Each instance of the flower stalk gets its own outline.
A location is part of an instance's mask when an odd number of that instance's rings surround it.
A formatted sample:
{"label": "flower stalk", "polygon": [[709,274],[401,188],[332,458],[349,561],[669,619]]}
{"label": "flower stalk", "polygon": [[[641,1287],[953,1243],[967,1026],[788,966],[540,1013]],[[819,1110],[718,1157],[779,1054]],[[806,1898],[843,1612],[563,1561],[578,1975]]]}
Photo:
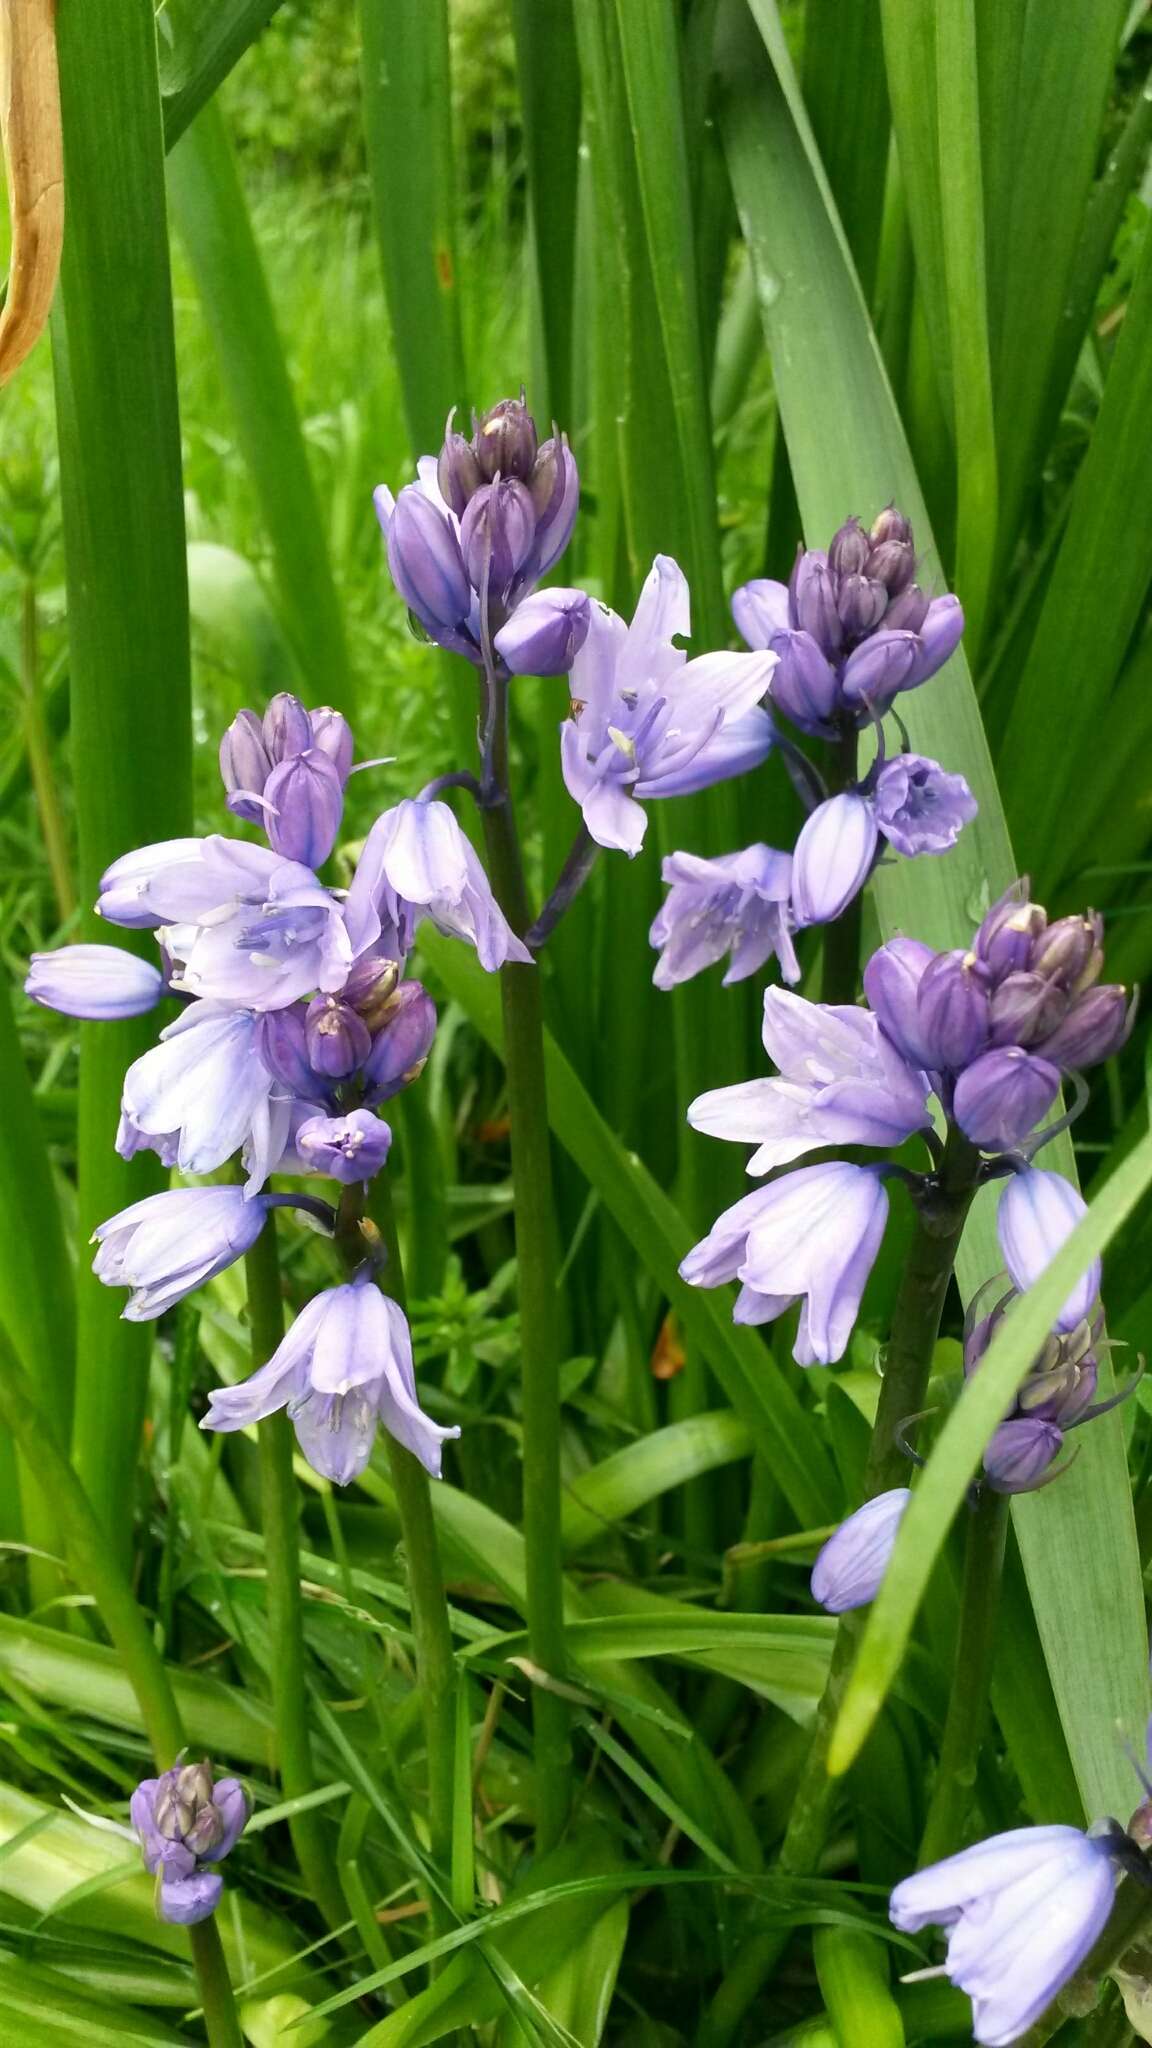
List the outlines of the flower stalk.
{"label": "flower stalk", "polygon": [[919,1854],[919,1868],[942,1859],[963,1846],[963,1837],[975,1783],[978,1758],[986,1721],[1008,1522],[1008,1498],[985,1486],[969,1516],[966,1534],[960,1621],[956,1645],[955,1666],[935,1782]]}
{"label": "flower stalk", "polygon": [[214,1915],[187,1929],[190,1942],[209,2048],[243,2048],[244,2039],[233,1996],[224,1949]]}

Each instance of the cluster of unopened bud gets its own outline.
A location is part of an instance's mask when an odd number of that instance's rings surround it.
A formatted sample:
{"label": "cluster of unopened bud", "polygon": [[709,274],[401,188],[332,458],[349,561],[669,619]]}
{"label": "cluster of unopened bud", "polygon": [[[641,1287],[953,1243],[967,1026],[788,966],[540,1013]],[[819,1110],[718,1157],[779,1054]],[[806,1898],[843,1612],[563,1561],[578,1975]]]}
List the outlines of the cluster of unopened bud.
{"label": "cluster of unopened bud", "polygon": [[[1104,1329],[1101,1315],[1079,1321],[1071,1330],[1053,1330],[1018,1390],[1013,1413],[998,1426],[986,1448],[983,1459],[986,1482],[994,1491],[1009,1494],[1031,1490],[1049,1476],[1068,1431],[1112,1406],[1112,1401],[1097,1402],[1098,1368],[1096,1353]],[[972,1324],[965,1336],[964,1370],[970,1376],[978,1367],[996,1332],[1017,1296],[1010,1290],[988,1315]]]}
{"label": "cluster of unopened bud", "polygon": [[245,1788],[234,1778],[215,1779],[208,1761],[195,1764],[177,1764],[157,1778],[142,1780],[131,1798],[131,1818],[143,1850],[146,1867],[157,1879],[156,1903],[159,1916],[172,1924],[193,1925],[209,1917],[219,1903],[223,1883],[219,1875],[203,1866],[218,1863],[230,1853],[245,1826],[250,1810]]}
{"label": "cluster of unopened bud", "polygon": [[318,868],[330,855],[342,820],[345,785],[352,766],[354,745],[351,729],[342,714],[327,706],[310,713],[296,697],[286,692],[274,696],[262,718],[249,709],[239,711],[220,742],[219,759],[229,810],[236,816],[264,827],[273,850],[312,869]]}

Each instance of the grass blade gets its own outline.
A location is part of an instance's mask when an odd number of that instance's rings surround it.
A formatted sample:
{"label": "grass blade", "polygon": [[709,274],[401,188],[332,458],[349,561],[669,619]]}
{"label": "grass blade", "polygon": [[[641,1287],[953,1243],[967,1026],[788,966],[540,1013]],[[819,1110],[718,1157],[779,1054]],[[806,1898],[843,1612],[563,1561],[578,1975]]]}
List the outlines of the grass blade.
{"label": "grass blade", "polygon": [[281,0],[167,0],[157,14],[165,146],[171,148],[278,9]]}
{"label": "grass blade", "polygon": [[546,392],[534,396],[537,409],[544,417],[565,426],[571,417],[580,103],[576,33],[572,0],[555,0],[544,10],[529,0],[511,0],[531,205],[531,223],[547,378]]}

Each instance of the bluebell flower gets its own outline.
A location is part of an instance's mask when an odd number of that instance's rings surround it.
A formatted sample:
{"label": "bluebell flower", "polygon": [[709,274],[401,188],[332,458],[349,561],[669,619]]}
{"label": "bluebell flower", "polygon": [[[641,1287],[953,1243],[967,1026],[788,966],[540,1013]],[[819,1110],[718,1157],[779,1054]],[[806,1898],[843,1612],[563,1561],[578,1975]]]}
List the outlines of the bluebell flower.
{"label": "bluebell flower", "polygon": [[755,766],[769,753],[773,738],[772,720],[759,707],[776,664],[775,656],[718,652],[690,660],[676,642],[691,630],[687,583],[674,560],[657,556],[630,626],[607,607],[594,603],[584,644],[575,655],[571,675],[572,712],[561,728],[562,770],[568,791],[581,807],[588,832],[599,845],[635,855],[643,843],[647,822],[642,805],[649,798],[693,793]]}
{"label": "bluebell flower", "polygon": [[899,854],[911,858],[926,854],[939,854],[954,846],[962,829],[976,817],[978,806],[963,775],[947,773],[937,761],[915,754],[901,754],[888,759],[876,778],[872,793],[877,827]]}
{"label": "bluebell flower", "polygon": [[287,1135],[288,1096],[260,1059],[258,1014],[220,1002],[193,1002],[161,1035],[159,1043],[134,1062],[125,1074],[116,1147],[127,1158],[143,1147],[156,1151],[166,1165],[194,1175],[214,1171],[244,1146],[252,1147],[252,1168],[247,1191],[254,1194],[277,1164]]}
{"label": "bluebell flower", "polygon": [[120,948],[99,944],[75,944],[32,954],[24,992],[40,1005],[73,1017],[95,1020],[113,1020],[146,1013],[155,1007],[165,994],[165,978],[157,967]]}
{"label": "bluebell flower", "polygon": [[909,1488],[900,1487],[876,1495],[843,1522],[818,1553],[811,1576],[812,1597],[830,1613],[838,1614],[867,1605],[876,1597],[893,1551],[900,1526],[911,1497]]}
{"label": "bluebell flower", "polygon": [[222,1894],[223,1879],[209,1867],[223,1860],[234,1847],[250,1815],[250,1803],[241,1782],[228,1776],[214,1781],[209,1763],[194,1764],[178,1764],[157,1778],[144,1778],[131,1796],[130,1816],[143,1850],[146,1868],[157,1877],[156,1906],[159,1917],[170,1924],[193,1925],[211,1916]]}
{"label": "bluebell flower", "polygon": [[[983,1464],[987,1483],[996,1491],[1009,1494],[1030,1490],[1050,1477],[1068,1432],[1109,1411],[1128,1397],[1136,1385],[1135,1378],[1107,1398],[1097,1400],[1098,1370],[1096,1350],[1103,1333],[1103,1316],[1099,1314],[1068,1329],[1053,1329],[1015,1394],[1011,1413],[999,1424],[984,1451]],[[990,1343],[1018,1296],[1010,1288],[986,1315],[979,1312],[983,1289],[970,1307],[965,1321],[964,1366],[966,1377],[977,1371]]]}
{"label": "bluebell flower", "polygon": [[761,1174],[792,1162],[811,1150],[831,1145],[854,1144],[888,1147],[900,1144],[916,1130],[930,1127],[925,1076],[909,1067],[884,1036],[875,1018],[855,1006],[818,1005],[787,991],[770,986],[764,996],[762,1036],[766,1051],[779,1069],[779,1078],[762,1077],[707,1092],[694,1100],[687,1113],[692,1127],[709,1135],[759,1147],[748,1164],[749,1173]]}
{"label": "bluebell flower", "polygon": [[249,1198],[239,1186],[209,1186],[190,1189],[174,1189],[142,1199],[98,1226],[92,1237],[99,1247],[92,1268],[97,1277],[107,1286],[126,1286],[134,1290],[123,1316],[133,1322],[153,1319],[241,1257],[257,1239],[267,1217],[267,1198],[258,1194]]}
{"label": "bluebell flower", "polygon": [[1041,1123],[1059,1094],[1061,1079],[1059,1068],[1016,1045],[1007,1045],[982,1053],[958,1075],[953,1096],[953,1113],[956,1121],[973,1143],[987,1151],[1004,1152],[1019,1143]]}
{"label": "bluebell flower", "polygon": [[[997,1231],[1002,1255],[1013,1285],[1022,1293],[1035,1284],[1087,1212],[1085,1202],[1071,1183],[1058,1173],[1030,1167],[1011,1176],[1001,1196],[997,1216]],[[1102,1271],[1100,1258],[1094,1259],[1062,1307],[1055,1327],[1067,1332],[1091,1316],[1099,1291]]]}
{"label": "bluebell flower", "polygon": [[738,1278],[743,1284],[733,1313],[736,1322],[761,1323],[775,1319],[800,1300],[802,1308],[793,1354],[800,1365],[831,1364],[843,1356],[857,1316],[863,1291],[880,1247],[888,1212],[888,1198],[878,1169],[833,1162],[800,1169],[740,1200],[718,1218],[709,1235],[681,1261],[680,1276],[691,1285],[716,1286]]}
{"label": "bluebell flower", "polygon": [[776,956],[785,981],[796,982],[801,974],[792,939],[790,911],[792,857],[761,843],[734,853],[710,859],[683,852],[673,853],[662,861],[662,877],[669,893],[650,928],[650,944],[662,950],[652,978],[658,988],[666,990],[686,981],[729,954],[731,962],[723,979],[725,987],[746,979]]}
{"label": "bluebell flower", "polygon": [[342,1116],[311,1116],[300,1122],[294,1136],[295,1152],[305,1171],[325,1175],[345,1184],[361,1183],[372,1179],[386,1163],[393,1135],[388,1124],[364,1107]]}
{"label": "bluebell flower", "polygon": [[357,956],[373,945],[389,924],[401,930],[410,945],[410,932],[425,915],[442,931],[472,944],[483,967],[493,972],[508,961],[531,963],[532,955],[511,928],[497,904],[481,862],[447,804],[439,801],[405,799],[378,818],[367,838],[343,909],[347,932]]}
{"label": "bluebell flower", "polygon": [[898,1883],[890,1899],[890,1916],[897,1929],[909,1934],[935,1923],[949,1930],[944,1974],[972,1999],[974,2038],[984,2048],[1006,2048],[1038,2020],[1088,1956],[1110,1917],[1115,1893],[1115,1874],[1108,1840],[1065,1825],[1027,1827],[996,1835]]}
{"label": "bluebell flower", "polygon": [[873,803],[860,792],[840,792],[816,806],[804,823],[794,849],[792,908],[797,928],[831,922],[840,916],[864,885],[874,864],[878,842],[878,831]]}
{"label": "bluebell flower", "polygon": [[286,1407],[304,1457],[323,1476],[342,1486],[359,1476],[369,1461],[378,1421],[436,1477],[440,1475],[442,1442],[459,1435],[459,1429],[438,1426],[420,1409],[416,1393],[409,1326],[400,1307],[381,1293],[366,1268],[349,1283],[322,1292],[304,1307],[270,1361],[240,1385],[216,1389],[201,1426],[207,1430],[238,1431]]}
{"label": "bluebell flower", "polygon": [[495,635],[495,651],[513,675],[555,676],[568,674],[587,636],[592,613],[592,600],[579,589],[552,587],[526,596],[505,626]]}

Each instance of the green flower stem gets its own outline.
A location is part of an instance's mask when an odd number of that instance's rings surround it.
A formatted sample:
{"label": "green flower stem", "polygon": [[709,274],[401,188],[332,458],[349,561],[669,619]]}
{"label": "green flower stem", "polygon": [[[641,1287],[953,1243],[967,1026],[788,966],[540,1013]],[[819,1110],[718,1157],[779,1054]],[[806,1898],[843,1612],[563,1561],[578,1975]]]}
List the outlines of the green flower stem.
{"label": "green flower stem", "polygon": [[36,584],[30,576],[24,583],[21,614],[21,668],[25,741],[29,767],[60,923],[67,924],[76,909],[71,853],[56,781],[53,747],[44,716],[40,684],[39,638]]}
{"label": "green flower stem", "polygon": [[[299,1563],[298,1496],[293,1470],[293,1430],[285,1413],[279,1412],[258,1423],[260,1482],[265,1558],[270,1680],[272,1689],[278,1763],[284,1795],[290,1801],[316,1789],[309,1730]],[[252,1366],[257,1370],[271,1359],[285,1332],[274,1212],[270,1212],[263,1231],[245,1257]],[[329,1926],[340,1925],[349,1917],[321,1815],[313,1809],[293,1815],[288,1823],[295,1853],[310,1892]]]}
{"label": "green flower stem", "polygon": [[[390,1435],[387,1440],[391,1478],[401,1524],[427,1754],[430,1844],[432,1859],[447,1883],[452,1865],[455,1766],[457,1671],[428,1475],[418,1459]],[[406,1310],[406,1291],[389,1178],[382,1172],[373,1185],[373,1215],[388,1255],[379,1283],[385,1293]],[[359,1187],[344,1190],[336,1233],[350,1261],[362,1259],[365,1247],[358,1223],[363,1191]],[[434,1931],[447,1932],[456,1922],[444,1898],[435,1892],[429,1902]]]}
{"label": "green flower stem", "polygon": [[[538,967],[509,963],[501,971],[505,1063],[508,1089],[522,1355],[523,1523],[526,1546],[526,1613],[531,1660],[546,1672],[562,1679],[565,1668],[561,1526],[560,1407],[557,1346],[558,1302],[553,1193],[544,1063],[542,1002]],[[508,777],[507,682],[491,678],[494,727],[492,769],[497,798],[483,812],[489,870],[496,899],[516,933],[528,932],[531,919]],[[543,1685],[532,1690],[537,1848],[543,1853],[558,1842],[567,1819],[570,1785],[569,1706]]]}
{"label": "green flower stem", "polygon": [[189,1937],[207,2035],[210,2048],[244,2048],[244,2039],[236,2010],[224,1951],[215,1917],[211,1917],[187,1929]]}
{"label": "green flower stem", "polygon": [[955,1658],[955,1676],[950,1694],[934,1789],[919,1853],[918,1868],[940,1860],[963,1846],[963,1836],[975,1784],[979,1749],[985,1727],[1008,1522],[1008,1500],[986,1488],[970,1515],[967,1527],[960,1621]]}
{"label": "green flower stem", "polygon": [[[898,1294],[864,1479],[863,1496],[867,1500],[904,1482],[908,1476],[908,1462],[899,1440],[902,1425],[922,1409],[946,1294],[979,1170],[979,1154],[953,1126],[932,1189],[920,1203],[916,1228]],[[814,1874],[827,1837],[837,1787],[826,1771],[828,1749],[865,1621],[860,1611],[843,1615],[836,1637],[825,1689],[817,1710],[812,1740],[781,1851],[781,1868],[794,1875]]]}
{"label": "green flower stem", "polygon": [[[824,928],[820,997],[825,1004],[850,1004],[855,1002],[859,991],[863,896],[861,889],[839,917]],[[830,795],[838,794],[856,783],[858,770],[858,734],[853,727],[828,744],[828,783]]]}

